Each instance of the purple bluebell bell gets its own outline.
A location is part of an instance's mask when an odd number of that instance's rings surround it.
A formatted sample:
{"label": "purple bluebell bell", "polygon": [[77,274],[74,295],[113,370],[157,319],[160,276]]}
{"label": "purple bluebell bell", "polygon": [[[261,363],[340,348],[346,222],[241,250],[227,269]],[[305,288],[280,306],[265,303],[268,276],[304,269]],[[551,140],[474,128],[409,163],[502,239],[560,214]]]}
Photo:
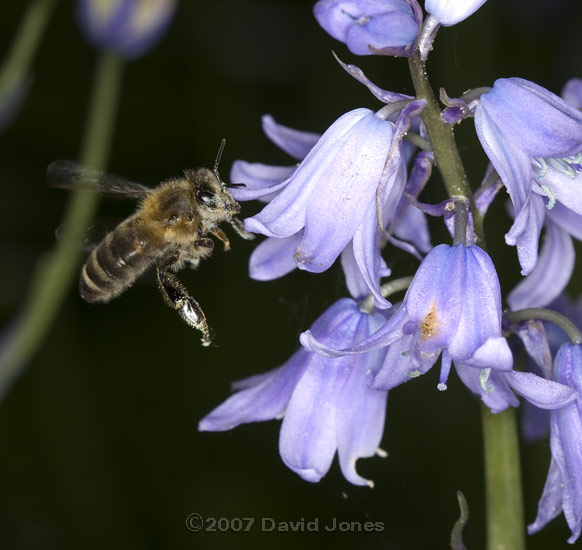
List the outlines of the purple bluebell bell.
{"label": "purple bluebell bell", "polygon": [[531,273],[538,259],[538,240],[547,212],[560,207],[578,219],[582,216],[582,113],[562,99],[534,83],[518,78],[498,79],[490,91],[482,95],[475,112],[475,123],[478,136],[484,149],[508,191],[514,208],[515,220],[506,237],[506,243],[516,245],[523,275]]}
{"label": "purple bluebell bell", "polygon": [[486,0],[425,0],[425,10],[432,16],[437,19],[440,24],[444,26],[451,26],[460,22],[472,15],[476,11],[484,4]]}
{"label": "purple bluebell bell", "polygon": [[[252,175],[250,183],[239,170],[231,175],[234,181],[241,177],[247,188],[233,191],[237,201],[268,196],[271,200],[259,214],[245,220],[245,228],[249,231],[263,234],[272,239],[262,242],[251,258],[250,267],[251,277],[263,280],[273,279],[291,271],[295,266],[311,272],[325,272],[347,246],[353,247],[355,261],[375,296],[379,307],[389,307],[390,303],[381,296],[378,279],[389,274],[378,246],[381,234],[378,218],[378,206],[383,225],[388,226],[395,216],[400,220],[401,234],[408,234],[404,225],[410,222],[411,216],[406,216],[400,201],[407,182],[405,160],[402,154],[402,140],[410,125],[410,120],[424,106],[424,102],[414,100],[404,107],[395,123],[385,120],[369,109],[357,109],[342,116],[322,136],[289,178],[272,186],[264,185],[273,182],[273,168],[262,165],[247,165],[247,176]],[[415,180],[425,179],[430,172],[422,156],[418,163],[423,167],[415,172]],[[418,235],[423,234],[418,246],[426,246],[425,230],[421,224]],[[250,174],[248,166],[253,166],[254,172]]]}
{"label": "purple bluebell bell", "polygon": [[[539,503],[536,519],[527,529],[530,534],[538,532],[550,521],[563,512],[572,534],[567,542],[574,543],[580,535],[582,524],[582,400],[579,396],[577,400],[568,405],[551,412],[550,442],[552,457],[545,486]],[[582,395],[582,346],[565,343],[560,348],[554,362],[553,380],[568,386]]]}
{"label": "purple bluebell bell", "polygon": [[135,59],[141,57],[155,46],[164,34],[172,20],[177,4],[177,0],[111,0],[106,2],[99,0],[78,0],[77,7],[77,14],[80,27],[90,43],[99,48],[113,51],[127,59]]}
{"label": "purple bluebell bell", "polygon": [[422,12],[416,0],[320,0],[315,5],[313,11],[316,19],[326,32],[336,39],[346,44],[352,53],[360,55],[382,54],[386,55],[405,56],[409,55],[415,42],[422,16]]}
{"label": "purple bluebell bell", "polygon": [[[558,202],[552,208],[546,211],[545,224],[545,235],[539,256],[534,270],[517,285],[508,295],[507,300],[513,310],[529,307],[545,307],[558,297],[562,293],[569,281],[573,272],[575,260],[575,252],[572,239],[582,240],[582,216]],[[579,110],[582,106],[582,79],[572,79],[566,83],[561,95],[570,105]]]}
{"label": "purple bluebell bell", "polygon": [[[279,443],[279,450],[284,463],[304,479],[316,483],[328,472],[337,450],[340,467],[347,480],[356,485],[374,485],[357,474],[355,467],[358,458],[382,454],[379,447],[384,427],[387,392],[369,388],[370,379],[379,369],[384,357],[384,350],[379,350],[357,356],[337,359],[325,358],[301,348],[282,366],[269,372],[235,383],[232,388],[238,391],[199,422],[199,431],[226,431],[244,423],[261,421],[283,417]],[[311,331],[323,342],[334,347],[352,346],[361,339],[365,339],[386,321],[386,313],[376,311],[371,314],[363,313],[355,300],[344,298],[332,305],[313,325]]]}
{"label": "purple bluebell bell", "polygon": [[[528,353],[527,370],[548,379],[552,379],[553,365],[552,356],[555,356],[560,346],[568,341],[566,333],[554,323],[530,320],[510,327],[519,337]],[[522,432],[524,439],[528,442],[536,441],[544,437],[549,433],[550,425],[550,413],[533,406],[528,402],[524,402],[521,416]],[[571,300],[566,294],[562,294],[547,307],[564,315],[577,326],[582,326],[582,296],[576,301]],[[524,295],[524,301],[520,302],[520,308],[535,307],[525,300],[526,296]],[[534,303],[538,296],[536,292],[532,292],[531,299]],[[537,271],[537,267],[532,274]]]}
{"label": "purple bluebell bell", "polygon": [[477,246],[457,246],[439,245],[428,254],[417,271],[402,304],[383,327],[366,339],[351,347],[333,348],[320,341],[310,330],[303,333],[300,339],[305,348],[328,357],[339,357],[387,348],[386,360],[373,381],[373,388],[389,389],[427,372],[442,353],[439,389],[444,390],[452,363],[463,382],[495,413],[518,404],[512,388],[541,408],[555,408],[574,398],[567,388],[531,374],[512,371],[513,356],[501,331],[501,296],[496,272],[490,257]]}

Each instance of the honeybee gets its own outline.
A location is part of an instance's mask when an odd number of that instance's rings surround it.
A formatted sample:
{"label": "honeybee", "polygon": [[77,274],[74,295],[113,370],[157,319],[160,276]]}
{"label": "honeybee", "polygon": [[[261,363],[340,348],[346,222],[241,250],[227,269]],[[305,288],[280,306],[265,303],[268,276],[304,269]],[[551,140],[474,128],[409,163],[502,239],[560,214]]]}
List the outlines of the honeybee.
{"label": "honeybee", "polygon": [[166,303],[177,311],[185,322],[202,333],[202,346],[211,345],[211,334],[206,318],[200,306],[174,274],[188,264],[195,268],[201,260],[211,255],[214,245],[211,234],[222,242],[226,251],[231,246],[226,235],[218,225],[226,221],[243,239],[253,239],[253,235],[244,230],[242,222],[236,216],[241,208],[226,188],[230,186],[221,181],[217,167],[224,144],[223,140],[213,170],[204,168],[184,170],[184,176],[166,180],[152,188],[79,165],[73,161],[59,160],[50,164],[47,170],[49,185],[66,188],[87,189],[141,200],[137,211],[122,222],[92,250],[81,270],[79,284],[81,297],[90,303],[105,303],[123,293],[151,266],[155,266],[159,289]]}

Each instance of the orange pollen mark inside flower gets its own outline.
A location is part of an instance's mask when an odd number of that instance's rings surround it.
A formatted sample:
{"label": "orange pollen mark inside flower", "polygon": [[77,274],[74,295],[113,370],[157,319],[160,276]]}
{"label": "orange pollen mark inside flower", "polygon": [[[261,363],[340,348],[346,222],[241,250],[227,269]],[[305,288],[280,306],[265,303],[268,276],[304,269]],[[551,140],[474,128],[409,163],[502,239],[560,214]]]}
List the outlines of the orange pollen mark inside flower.
{"label": "orange pollen mark inside flower", "polygon": [[429,312],[419,324],[420,337],[424,340],[427,340],[435,336],[439,333],[440,329],[440,324],[433,306]]}

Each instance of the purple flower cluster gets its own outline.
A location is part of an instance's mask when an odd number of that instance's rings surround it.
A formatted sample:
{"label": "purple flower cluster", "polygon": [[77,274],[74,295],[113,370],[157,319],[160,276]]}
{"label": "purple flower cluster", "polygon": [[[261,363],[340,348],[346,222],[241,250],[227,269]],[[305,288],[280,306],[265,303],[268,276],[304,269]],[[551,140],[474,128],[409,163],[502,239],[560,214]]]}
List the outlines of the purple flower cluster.
{"label": "purple flower cluster", "polygon": [[[473,115],[478,138],[490,162],[483,185],[472,198],[453,195],[439,205],[422,204],[418,198],[431,174],[434,159],[429,134],[421,118],[428,101],[380,89],[356,66],[340,64],[384,104],[380,109],[356,108],[342,115],[321,135],[287,128],[265,115],[262,126],[267,136],[298,163],[280,167],[236,160],[230,178],[246,185],[232,190],[237,201],[257,199],[265,203],[261,211],[245,220],[245,230],[267,237],[252,253],[249,264],[250,277],[264,281],[282,277],[296,268],[316,274],[328,270],[339,258],[351,298],[339,299],[300,338],[301,348],[280,368],[233,384],[234,394],[200,421],[200,430],[223,431],[244,423],[283,418],[278,449],[285,464],[307,481],[318,482],[329,469],[336,451],[344,477],[355,485],[373,484],[356,474],[356,459],[379,454],[388,392],[428,372],[440,358],[439,390],[445,390],[452,366],[466,387],[494,413],[519,405],[518,395],[538,409],[550,411],[552,462],[536,520],[529,528],[534,533],[563,510],[575,541],[582,527],[582,343],[563,343],[557,352],[553,369],[547,334],[541,324],[511,325],[503,316],[501,291],[496,268],[475,230],[475,214],[482,216],[503,185],[511,198],[513,221],[505,242],[516,247],[524,279],[506,298],[512,310],[548,305],[560,295],[571,277],[575,258],[572,240],[582,238],[582,80],[568,83],[561,98],[531,82],[517,78],[498,79],[491,88],[452,99],[443,94],[443,120],[451,124]],[[357,55],[382,54],[426,57],[439,26],[455,25],[476,11],[485,1],[425,1],[426,20],[416,0],[319,0],[313,12],[322,27]],[[388,244],[402,249],[420,261],[401,302],[393,304],[388,299],[397,281],[384,281],[392,274],[385,259]],[[513,330],[541,369],[536,373],[517,370],[507,337]],[[425,214],[442,217],[454,243],[432,246]],[[538,255],[538,242],[545,227],[544,245]]]}

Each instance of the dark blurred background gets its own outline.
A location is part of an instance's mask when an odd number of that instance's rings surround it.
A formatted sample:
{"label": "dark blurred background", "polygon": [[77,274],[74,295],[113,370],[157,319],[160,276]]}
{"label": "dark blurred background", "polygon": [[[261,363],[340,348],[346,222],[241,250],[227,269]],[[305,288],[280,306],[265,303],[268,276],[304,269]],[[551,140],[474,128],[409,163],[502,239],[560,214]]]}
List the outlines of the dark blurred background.
{"label": "dark blurred background", "polygon": [[[180,277],[201,304],[216,334],[215,347],[201,348],[198,335],[164,305],[150,276],[104,307],[84,304],[73,287],[42,347],[0,406],[0,545],[1,549],[202,548],[322,547],[408,549],[447,548],[451,528],[458,516],[456,490],[463,490],[472,514],[463,539],[470,550],[484,549],[484,505],[479,404],[453,374],[446,393],[436,392],[437,370],[391,392],[383,446],[390,456],[359,461],[358,470],[377,484],[373,490],[352,486],[343,479],[336,462],[320,484],[308,484],[285,467],[277,452],[279,420],[243,426],[226,433],[197,433],[197,422],[229,395],[229,382],[279,366],[298,348],[297,338],[325,308],[347,293],[339,265],[322,275],[298,272],[266,284],[248,279],[247,260],[255,245],[232,236],[232,251],[225,255],[220,248],[195,272],[184,270]],[[311,14],[313,2],[304,0],[219,0],[211,2],[182,1],[168,35],[148,56],[127,66],[108,170],[151,185],[190,166],[212,166],[221,137],[228,139],[220,170],[225,177],[234,158],[285,165],[293,163],[261,134],[260,115],[270,112],[280,122],[299,129],[322,132],[343,113],[357,107],[380,108],[380,104],[332,60],[331,48],[345,61],[358,64],[379,86],[412,94],[405,59],[354,56],[320,29]],[[60,1],[34,64],[35,81],[21,114],[0,138],[2,284],[0,288],[0,314],[7,328],[26,298],[33,269],[54,244],[69,193],[45,187],[45,167],[56,158],[78,158],[96,55],[76,29],[73,1]],[[470,87],[489,85],[498,77],[522,76],[559,93],[567,78],[582,77],[582,5],[578,2],[490,1],[469,20],[440,32],[428,65],[433,83],[455,97]],[[502,243],[509,225],[500,196],[486,224],[488,242],[506,294],[520,278],[515,251]],[[533,521],[550,459],[548,442],[522,447],[527,522]],[[257,518],[249,532],[190,532],[185,521],[193,512],[205,518]],[[469,120],[456,131],[473,185],[478,185],[486,163]],[[527,539],[530,549],[565,548],[569,532],[561,515],[541,533]],[[7,51],[23,13],[23,3],[5,3],[0,20],[0,52]],[[320,531],[292,533],[260,532],[261,517],[287,522],[319,519]],[[333,518],[338,522],[384,522],[383,533],[325,532]],[[98,217],[125,217],[133,211],[132,203],[103,199]],[[393,250],[386,255],[397,274],[411,274],[418,263]],[[435,203],[445,196],[436,182],[420,198]],[[579,264],[571,292],[577,296],[582,291]],[[437,220],[434,242],[448,242]],[[258,211],[258,205],[244,204],[244,216]]]}

